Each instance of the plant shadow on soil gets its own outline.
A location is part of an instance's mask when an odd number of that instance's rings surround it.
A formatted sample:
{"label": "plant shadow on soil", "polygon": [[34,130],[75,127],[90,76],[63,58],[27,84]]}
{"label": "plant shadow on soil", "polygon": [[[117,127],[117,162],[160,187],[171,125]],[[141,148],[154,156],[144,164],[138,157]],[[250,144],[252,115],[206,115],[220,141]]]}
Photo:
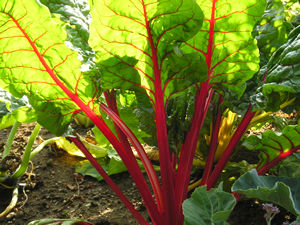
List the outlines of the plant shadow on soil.
{"label": "plant shadow on soil", "polygon": [[[58,151],[50,147],[46,147],[32,160],[32,164],[25,175],[21,178],[20,183],[26,183],[26,187],[20,186],[19,191],[19,198],[16,207],[5,217],[0,219],[0,225],[12,224],[15,225],[25,225],[34,220],[46,218],[81,218],[86,220],[95,225],[133,225],[137,223],[131,214],[104,181],[99,182],[95,179],[90,177],[83,177],[75,172],[75,165],[80,159],[69,155],[62,151]],[[233,211],[229,219],[229,224],[234,225],[240,224],[247,225],[265,225],[264,212],[260,202],[253,200],[242,200],[237,205]],[[111,177],[131,201],[138,211],[146,218],[148,218],[146,210],[142,203],[141,199],[130,177],[127,173],[122,173]],[[18,132],[13,145],[13,151],[15,155],[20,155],[33,128],[34,124],[23,124]],[[10,200],[11,191],[0,189],[0,213],[6,208]],[[272,223],[274,225],[278,225],[294,217],[280,207],[281,213],[275,216]],[[10,129],[0,130],[1,141],[5,142]],[[47,131],[43,130],[39,134],[45,139],[52,137]]]}

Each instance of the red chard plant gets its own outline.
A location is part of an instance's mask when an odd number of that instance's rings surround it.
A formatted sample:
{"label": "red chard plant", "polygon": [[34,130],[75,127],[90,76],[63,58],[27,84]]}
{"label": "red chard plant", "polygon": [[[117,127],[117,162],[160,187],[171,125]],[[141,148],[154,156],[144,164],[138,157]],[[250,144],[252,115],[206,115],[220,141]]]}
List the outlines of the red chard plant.
{"label": "red chard plant", "polygon": [[[0,5],[0,86],[16,97],[27,96],[37,115],[37,122],[56,135],[66,135],[70,141],[74,142],[135,217],[139,224],[150,224],[134,207],[75,134],[66,133],[73,117],[78,113],[87,116],[101,132],[119,155],[136,185],[153,224],[162,225],[201,224],[205,223],[189,222],[182,213],[190,203],[181,204],[186,201],[195,152],[198,147],[201,130],[207,122],[212,124],[213,130],[201,184],[203,188],[193,196],[202,199],[206,194],[223,203],[229,199],[235,203],[233,195],[222,191],[222,185],[217,189],[212,189],[252,120],[264,110],[277,111],[283,103],[299,96],[299,27],[290,26],[286,28],[287,35],[281,40],[283,45],[274,52],[271,48],[259,49],[256,43],[262,43],[265,26],[269,26],[271,22],[265,16],[266,0],[231,1],[219,0],[94,0],[84,1],[18,0],[1,0]],[[218,144],[222,116],[228,107],[241,115],[227,147],[215,164],[215,155]],[[260,175],[279,162],[299,149],[299,141],[288,138],[284,147],[276,146],[280,153],[273,161],[267,160],[265,165],[260,165]],[[160,168],[160,177],[156,172],[142,144],[147,140],[158,147]],[[151,185],[148,185],[133,152],[136,151],[143,164]],[[148,135],[143,135],[129,121],[138,121]],[[133,96],[132,104],[122,104],[120,100],[128,98]],[[300,138],[299,126],[293,127],[295,138]],[[264,52],[266,65],[260,69],[260,59]],[[227,220],[229,209],[227,213],[218,217]],[[130,119],[124,116],[125,111],[131,115]],[[268,8],[272,2],[268,0]]]}

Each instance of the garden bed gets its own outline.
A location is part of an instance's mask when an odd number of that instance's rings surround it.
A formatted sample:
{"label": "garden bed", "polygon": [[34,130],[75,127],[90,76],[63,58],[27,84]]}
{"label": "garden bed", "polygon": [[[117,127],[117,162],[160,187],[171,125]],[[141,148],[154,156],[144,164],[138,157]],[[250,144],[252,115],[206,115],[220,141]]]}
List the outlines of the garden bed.
{"label": "garden bed", "polygon": [[[75,165],[80,159],[69,155],[61,150],[48,146],[39,153],[32,161],[33,171],[30,165],[28,171],[20,183],[27,183],[24,195],[22,185],[19,189],[19,199],[17,205],[13,211],[5,217],[0,220],[1,225],[11,224],[16,225],[25,225],[34,220],[45,218],[82,218],[96,225],[105,224],[118,225],[137,224],[130,213],[104,181],[100,182],[93,178],[89,177],[83,177],[75,172]],[[229,220],[230,225],[265,225],[264,212],[262,209],[261,203],[255,200],[241,200],[234,209]],[[147,213],[142,203],[139,195],[130,177],[127,173],[117,174],[111,177],[119,186],[133,203],[136,208],[146,217]],[[23,124],[19,130],[15,139],[13,147],[13,151],[19,158],[34,125]],[[286,212],[284,209],[280,208],[281,212],[272,221],[273,225],[281,225],[286,221],[293,221],[294,216]],[[0,189],[0,209],[2,212],[10,200],[11,193]],[[9,129],[0,130],[1,141],[5,141],[9,131]],[[53,136],[43,129],[40,134],[45,140]]]}

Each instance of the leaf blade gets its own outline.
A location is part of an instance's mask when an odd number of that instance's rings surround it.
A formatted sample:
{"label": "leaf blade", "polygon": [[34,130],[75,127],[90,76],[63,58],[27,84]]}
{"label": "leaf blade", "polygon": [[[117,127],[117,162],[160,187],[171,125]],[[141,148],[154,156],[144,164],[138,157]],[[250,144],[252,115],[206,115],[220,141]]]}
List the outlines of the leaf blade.
{"label": "leaf blade", "polygon": [[254,24],[259,20],[265,9],[265,1],[232,1],[229,3],[226,1],[207,0],[203,1],[198,0],[197,2],[203,10],[205,19],[202,27],[198,34],[188,41],[183,50],[189,52],[197,52],[205,57],[209,75],[210,83],[216,85],[220,89],[228,88],[236,92],[240,96],[242,95],[245,81],[251,78],[258,69],[259,55],[255,40],[252,38],[251,34]]}
{"label": "leaf blade", "polygon": [[298,192],[299,184],[299,178],[278,177],[268,176],[258,176],[256,170],[251,170],[240,177],[234,184],[232,188],[232,191],[244,194],[250,198],[258,198],[265,201],[272,202],[276,204],[280,205],[296,215],[300,214],[299,196]]}
{"label": "leaf blade", "polygon": [[203,186],[196,189],[193,193],[190,199],[184,201],[183,206],[183,210],[185,217],[185,223],[183,224],[190,225],[197,225],[220,224],[218,225],[225,224],[229,224],[225,222],[229,216],[235,205],[235,199],[232,194],[223,191],[215,188],[213,188],[208,191],[206,190],[206,186]]}
{"label": "leaf blade", "polygon": [[[120,2],[112,1],[100,1],[89,1],[93,8],[92,12],[91,35],[89,43],[96,52],[96,57],[98,64],[102,66],[102,70],[103,76],[102,81],[105,88],[119,88],[135,90],[141,92],[145,92],[154,104],[155,81],[160,85],[170,83],[170,76],[167,57],[178,43],[188,39],[194,35],[197,26],[201,26],[202,20],[202,15],[200,10],[194,2],[189,0],[183,1],[124,1]],[[173,81],[179,79],[174,71],[174,75],[171,79]],[[180,81],[186,82],[181,75]],[[170,93],[166,92],[166,99]]]}
{"label": "leaf blade", "polygon": [[[51,17],[47,8],[40,4],[34,1],[14,1],[1,1],[0,6],[0,19],[1,23],[0,32],[0,42],[3,47],[0,54],[0,66],[1,86],[17,97],[27,94],[30,104],[34,107],[38,113],[38,122],[54,133],[60,135],[66,130],[71,119],[73,113],[78,112],[79,108],[70,98],[80,94],[87,97],[82,97],[81,101],[87,104],[96,93],[95,85],[91,85],[91,89],[87,89],[83,86],[88,83],[92,83],[92,78],[80,71],[81,62],[77,58],[77,53],[70,50],[64,43],[66,39],[66,34],[62,29],[64,24],[57,19]],[[39,16],[39,21],[35,18]]]}

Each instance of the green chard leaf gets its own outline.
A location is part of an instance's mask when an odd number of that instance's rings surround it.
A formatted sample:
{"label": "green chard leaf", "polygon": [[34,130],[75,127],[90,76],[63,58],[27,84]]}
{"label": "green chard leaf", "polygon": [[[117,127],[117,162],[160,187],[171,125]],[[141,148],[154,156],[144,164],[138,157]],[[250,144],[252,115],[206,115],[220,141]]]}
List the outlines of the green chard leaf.
{"label": "green chard leaf", "polygon": [[280,105],[287,101],[293,99],[291,98],[297,97],[297,100],[294,101],[293,108],[299,108],[300,80],[300,26],[293,29],[289,35],[287,42],[274,52],[267,65],[262,68],[259,72],[259,76],[263,78],[264,82],[258,89],[256,95],[252,96],[253,103],[255,107],[262,108],[268,111],[276,111],[280,109]]}
{"label": "green chard leaf", "polygon": [[89,42],[96,53],[96,61],[101,70],[102,75],[101,82],[103,89],[119,88],[133,90],[146,95],[152,103],[155,103],[154,95],[155,89],[160,85],[165,97],[165,103],[176,92],[183,91],[190,86],[196,81],[205,79],[206,67],[198,67],[199,61],[193,59],[201,57],[191,54],[181,54],[178,46],[183,42],[191,38],[200,28],[203,21],[203,15],[197,4],[192,0],[176,0],[158,1],[160,0],[148,1],[130,0],[116,1],[90,0],[92,18],[90,38]]}
{"label": "green chard leaf", "polygon": [[243,144],[246,147],[251,150],[257,150],[261,153],[259,155],[260,161],[258,167],[258,169],[274,160],[275,158],[282,157],[284,158],[286,154],[288,154],[292,151],[294,152],[300,149],[300,119],[297,125],[289,125],[284,128],[282,132],[275,132],[270,130],[265,132],[260,136],[251,136],[246,139]]}
{"label": "green chard leaf", "polygon": [[260,55],[261,65],[265,65],[270,58],[273,52],[286,42],[289,33],[293,26],[285,20],[284,6],[280,0],[268,0],[267,8],[259,24],[255,28],[254,34],[257,41],[257,44],[260,50]]}
{"label": "green chard leaf", "polygon": [[274,203],[283,207],[292,213],[296,215],[300,215],[300,197],[299,193],[300,183],[300,178],[277,177],[273,176],[258,176],[258,175],[255,169],[246,173],[239,178],[234,184],[232,188],[233,193],[234,192],[240,193],[249,198],[257,198],[264,201]]}
{"label": "green chard leaf", "polygon": [[[67,39],[67,35],[64,31],[64,23],[58,19],[51,17],[49,10],[38,2],[33,0],[29,1],[21,0],[5,0],[0,2],[0,44],[1,48],[0,55],[0,86],[15,96],[20,97],[24,95],[28,97],[30,103],[36,111],[39,123],[55,134],[60,135],[66,130],[73,114],[79,112],[79,108],[71,98],[76,99],[89,107],[93,107],[94,100],[97,96],[98,91],[95,79],[90,73],[82,73],[80,69],[81,63],[78,57],[78,53],[71,50],[64,44]],[[63,88],[68,94],[64,93]]]}
{"label": "green chard leaf", "polygon": [[[292,29],[292,25],[286,21],[286,16],[284,12],[284,7],[281,0],[267,0],[267,7],[261,19],[255,27],[252,34],[257,41],[257,45],[259,49],[260,55],[260,64],[262,67],[266,65],[274,52],[284,44],[287,40],[289,34]],[[243,115],[245,111],[253,101],[250,100],[254,98],[261,105],[257,107],[263,106],[264,101],[266,101],[264,95],[260,93],[257,95],[257,89],[261,90],[260,86],[263,86],[265,66],[260,72],[255,74],[252,79],[249,80],[245,83],[247,87],[242,97],[239,98],[234,92],[230,91],[225,93],[225,104],[233,111]],[[254,103],[256,107],[258,103]],[[271,101],[270,105],[274,104]]]}
{"label": "green chard leaf", "polygon": [[228,218],[236,203],[234,196],[232,194],[222,191],[221,187],[217,188],[213,188],[208,191],[206,190],[206,186],[203,186],[196,189],[192,194],[191,198],[184,201],[183,206],[183,211],[185,219],[184,222],[185,225],[225,225],[229,224],[226,221]]}
{"label": "green chard leaf", "polygon": [[209,83],[220,89],[228,88],[233,91],[240,97],[245,89],[245,81],[249,80],[259,68],[258,66],[259,60],[259,52],[254,39],[251,34],[254,26],[260,19],[265,9],[266,2],[261,0],[240,1],[236,0],[228,2],[227,0],[197,0],[197,1],[204,13],[204,23],[197,35],[185,43],[185,47],[182,48],[185,53],[197,52],[202,58],[204,57],[208,69]]}

